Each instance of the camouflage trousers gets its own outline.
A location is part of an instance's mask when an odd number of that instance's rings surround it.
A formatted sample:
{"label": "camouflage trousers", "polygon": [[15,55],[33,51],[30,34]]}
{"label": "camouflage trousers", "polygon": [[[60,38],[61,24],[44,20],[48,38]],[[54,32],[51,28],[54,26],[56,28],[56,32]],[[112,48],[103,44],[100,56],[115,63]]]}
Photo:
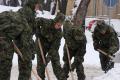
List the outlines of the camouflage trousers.
{"label": "camouflage trousers", "polygon": [[[58,80],[66,80],[65,75],[64,77],[63,71],[60,64],[60,59],[59,54],[56,50],[51,53],[48,53],[49,57],[50,55],[49,59],[50,58],[53,69],[53,71],[57,79]],[[41,54],[39,53],[41,52],[38,52],[37,57],[37,69],[38,75],[43,79],[41,80],[45,80],[45,69],[47,65],[44,64],[42,58]],[[46,58],[47,52],[49,49],[47,48],[48,49],[43,48],[44,56],[47,61],[45,62],[48,62],[48,58],[47,56]]]}
{"label": "camouflage trousers", "polygon": [[[72,70],[76,69],[76,71],[78,78],[77,80],[85,80],[84,68],[82,62],[84,61],[84,57],[83,59],[84,56],[82,56],[76,55],[77,51],[78,50],[70,50],[69,48],[70,59],[71,61],[72,57],[74,57],[74,61],[72,65]],[[65,75],[68,79],[69,76],[68,75],[71,70],[70,70],[68,58],[67,52],[65,48],[64,47],[64,51],[63,62],[64,60],[63,70],[65,74]],[[80,53],[82,53],[81,51]]]}
{"label": "camouflage trousers", "polygon": [[10,43],[6,41],[0,40],[0,80],[10,80],[11,69],[12,65],[12,61],[14,50],[12,43]]}
{"label": "camouflage trousers", "polygon": [[[10,76],[11,72],[12,62],[14,50],[14,48],[12,43],[10,44],[3,45],[3,41],[1,44],[0,42],[0,80],[10,80]],[[19,76],[18,80],[29,80],[29,79],[31,76],[31,72],[32,64],[31,57],[32,57],[30,53],[29,54],[28,49],[26,53],[25,51],[25,49],[23,55],[24,61],[22,60],[20,56],[18,56],[18,60],[19,70]],[[7,48],[5,47],[3,46],[7,46]]]}
{"label": "camouflage trousers", "polygon": [[19,55],[18,59],[19,73],[19,75],[18,80],[29,80],[31,77],[31,73],[32,65],[32,61],[31,60],[25,61],[27,60],[23,61],[22,61],[20,56]]}
{"label": "camouflage trousers", "polygon": [[100,59],[101,67],[104,72],[105,70],[105,73],[109,71],[110,69],[114,67],[114,62],[112,62],[110,58],[105,55],[101,53],[99,55]]}
{"label": "camouflage trousers", "polygon": [[[32,61],[32,54],[29,49],[30,48],[24,48],[26,47],[19,46],[19,50],[21,51],[23,58],[21,58],[18,54],[18,61],[19,75],[18,80],[29,80],[31,77]],[[17,44],[16,43],[16,45],[17,45]]]}

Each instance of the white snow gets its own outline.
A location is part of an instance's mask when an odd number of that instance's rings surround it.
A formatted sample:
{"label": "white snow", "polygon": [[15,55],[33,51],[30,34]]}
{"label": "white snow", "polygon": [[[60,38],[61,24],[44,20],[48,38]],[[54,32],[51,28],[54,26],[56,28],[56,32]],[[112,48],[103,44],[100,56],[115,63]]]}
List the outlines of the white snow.
{"label": "white snow", "polygon": [[13,7],[0,5],[0,13],[4,11],[8,11],[13,10],[11,11],[16,11],[22,7]]}
{"label": "white snow", "polygon": [[100,75],[99,77],[96,77],[92,80],[119,80],[120,78],[120,64],[116,64],[115,68],[111,69],[107,74]]}
{"label": "white snow", "polygon": [[[87,40],[87,44],[85,58],[84,63],[86,78],[87,76],[86,80],[119,80],[120,78],[120,64],[118,63],[116,63],[114,68],[110,70],[107,74],[104,74],[100,68],[99,55],[99,53],[94,50],[93,45],[92,36],[91,38],[92,33],[87,30],[86,29],[85,35],[86,33]],[[9,10],[17,11],[20,7],[8,7],[0,5],[0,12],[6,11]],[[48,19],[52,18],[52,19],[56,16],[51,16],[49,12],[45,11],[42,12],[45,14],[41,14],[43,13],[38,11],[39,15],[38,13],[37,17],[41,17],[50,18]],[[119,24],[120,26],[120,20],[116,19],[112,19],[111,22],[114,26],[114,27],[116,30],[116,31],[120,32],[119,30],[120,30]],[[60,50],[59,48],[60,59],[61,63],[63,63],[62,59],[63,55],[63,46],[65,42],[63,38],[62,37],[61,43]],[[18,59],[16,54],[14,54],[13,63],[13,67],[17,66],[18,64]],[[86,27],[90,21],[94,19],[92,18],[87,18],[86,21]],[[34,65],[38,64],[37,63],[36,58],[35,59],[33,62]]]}

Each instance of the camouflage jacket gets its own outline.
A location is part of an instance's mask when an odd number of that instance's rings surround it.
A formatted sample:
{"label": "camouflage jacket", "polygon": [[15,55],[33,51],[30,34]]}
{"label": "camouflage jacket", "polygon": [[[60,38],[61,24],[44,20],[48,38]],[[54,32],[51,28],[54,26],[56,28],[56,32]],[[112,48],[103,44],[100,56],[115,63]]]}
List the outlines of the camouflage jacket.
{"label": "camouflage jacket", "polygon": [[[24,28],[22,27],[27,24],[25,22],[27,21],[22,18],[22,20],[20,14],[15,12],[10,11],[6,11],[1,13],[0,14],[0,35],[1,37],[5,37],[4,42],[5,42],[4,45],[5,48],[9,47],[9,44],[10,42],[11,44],[12,40],[14,40],[20,35]],[[7,42],[9,41],[9,43]]]}
{"label": "camouflage jacket", "polygon": [[61,37],[62,39],[62,34],[61,29],[56,30],[54,27],[55,21],[52,19],[38,18],[36,19],[37,25],[36,36],[43,40],[44,40],[45,43],[49,44],[50,42],[51,46],[50,48],[52,49],[50,50],[54,49],[58,50],[60,45]]}
{"label": "camouflage jacket", "polygon": [[19,13],[17,13],[10,11],[6,11],[1,13],[0,14],[0,29],[1,35],[5,36],[5,37],[10,39],[13,40],[14,39],[23,31],[24,27],[22,26],[26,25],[25,21],[26,23],[26,20],[22,18],[21,17]]}
{"label": "camouflage jacket", "polygon": [[32,31],[33,33],[32,25],[29,24],[31,20],[33,17],[34,16],[29,16],[32,14],[33,15],[32,11],[27,7],[25,8],[21,8],[18,12],[6,11],[2,13],[0,13],[0,21],[1,19],[0,24],[0,31],[1,35],[0,36],[5,37],[10,40],[13,41],[11,40],[15,40],[16,43],[19,48],[22,47],[26,47],[30,49],[28,50],[32,50],[30,48],[30,45],[33,45],[32,34],[33,34]]}
{"label": "camouflage jacket", "polygon": [[33,40],[33,38],[32,40],[34,33],[35,35],[35,12],[31,10],[32,9],[28,7],[25,7],[21,8],[18,12],[21,16],[21,17],[25,19],[25,24],[27,25],[23,26],[24,29],[20,35],[20,36],[17,37],[16,42],[19,48],[24,48],[24,51],[26,48],[26,51],[29,51],[33,53],[34,55],[36,52],[35,44]]}
{"label": "camouflage jacket", "polygon": [[85,47],[87,40],[86,42],[86,37],[83,30],[82,29],[78,27],[74,27],[71,22],[67,21],[64,23],[63,30],[63,35],[67,44],[69,48],[73,49],[77,49],[82,48],[83,44]]}
{"label": "camouflage jacket", "polygon": [[93,43],[95,50],[100,49],[110,54],[113,54],[119,50],[119,41],[117,35],[115,31],[112,27],[108,26],[105,27],[109,27],[107,31],[104,35],[100,34],[100,33],[97,28],[96,26],[95,29],[92,35],[93,39]]}

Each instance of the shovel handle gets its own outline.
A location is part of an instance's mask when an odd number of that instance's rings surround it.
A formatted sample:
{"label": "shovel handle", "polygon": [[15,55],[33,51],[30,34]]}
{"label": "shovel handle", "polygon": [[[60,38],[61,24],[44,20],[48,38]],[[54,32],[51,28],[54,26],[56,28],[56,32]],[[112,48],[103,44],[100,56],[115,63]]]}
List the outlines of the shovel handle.
{"label": "shovel handle", "polygon": [[114,57],[105,52],[100,49],[97,49],[98,51],[107,56],[111,59],[112,59],[113,61]]}

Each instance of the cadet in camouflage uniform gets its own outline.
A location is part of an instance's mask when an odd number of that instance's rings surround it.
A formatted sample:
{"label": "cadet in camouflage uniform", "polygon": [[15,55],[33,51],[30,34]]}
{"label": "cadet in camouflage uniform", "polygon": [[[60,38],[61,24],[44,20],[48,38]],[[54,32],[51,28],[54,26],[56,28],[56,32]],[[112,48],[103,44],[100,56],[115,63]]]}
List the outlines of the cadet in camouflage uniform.
{"label": "cadet in camouflage uniform", "polygon": [[[25,20],[20,18],[22,17],[17,15],[19,15],[19,13],[17,13],[5,11],[6,12],[0,13],[0,80],[10,80],[10,76],[12,64],[12,60],[14,51],[14,49],[12,41],[14,39],[22,32],[23,28],[23,26],[26,24],[23,22],[21,22]],[[18,17],[19,19],[19,20],[17,19]]]}
{"label": "cadet in camouflage uniform", "polygon": [[78,77],[78,80],[85,80],[84,68],[82,64],[84,60],[84,56],[86,52],[86,44],[87,40],[86,42],[86,37],[84,33],[84,30],[81,28],[77,26],[74,26],[71,22],[67,20],[66,22],[65,20],[65,23],[63,27],[63,34],[65,39],[66,45],[64,45],[64,54],[63,58],[64,64],[63,69],[66,77],[68,77],[68,74],[70,70],[68,57],[67,52],[67,51],[66,44],[67,46],[69,51],[70,57],[70,61],[74,56],[74,62],[72,64],[72,69],[73,71],[75,67],[76,68],[76,72]]}
{"label": "cadet in camouflage uniform", "polygon": [[1,19],[0,24],[0,80],[10,80],[10,75],[12,64],[12,60],[14,51],[14,47],[12,43],[12,40],[14,40],[20,50],[23,54],[22,53],[24,61],[23,62],[20,56],[18,57],[19,59],[19,79],[17,80],[29,80],[29,79],[31,76],[31,64],[32,66],[31,60],[31,56],[33,51],[30,49],[33,44],[32,35],[33,29],[33,25],[29,24],[29,23],[33,22],[33,21],[35,17],[34,12],[35,14],[34,7],[35,7],[34,5],[38,2],[34,0],[29,0],[29,2],[22,8],[17,12],[11,12],[13,11],[8,12],[8,11],[1,13],[0,14],[0,21]]}
{"label": "cadet in camouflage uniform", "polygon": [[[108,25],[102,20],[98,21],[97,20],[97,24],[92,35],[93,39],[93,43],[94,47],[95,50],[100,49],[105,52],[109,54],[107,55],[109,55],[113,56],[119,49],[119,41],[117,35],[115,31],[112,27]],[[105,73],[109,70],[114,67],[114,62],[111,61],[110,58],[105,55],[101,53],[99,55],[101,64],[102,70],[106,72]]]}
{"label": "cadet in camouflage uniform", "polygon": [[28,27],[25,29],[24,30],[21,34],[21,35],[18,36],[15,41],[16,44],[22,53],[24,61],[23,60],[22,61],[20,56],[18,57],[19,69],[19,76],[18,80],[29,80],[29,79],[31,76],[32,60],[31,57],[32,59],[32,54],[37,52],[35,50],[34,48],[35,46],[33,39],[32,38],[35,31],[35,23],[34,25],[35,21],[35,11],[36,5],[40,4],[39,3],[39,0],[28,0],[28,2],[26,2],[26,4],[22,7],[24,8],[22,8],[17,12],[21,14],[21,17],[25,18],[25,19],[27,22]]}
{"label": "cadet in camouflage uniform", "polygon": [[[54,73],[57,78],[57,80],[65,80],[62,74],[62,69],[60,63],[60,59],[58,51],[59,48],[62,35],[61,28],[63,22],[65,17],[64,16],[63,14],[59,13],[58,14],[55,19],[49,19],[41,18],[37,18],[36,20],[38,27],[36,35],[37,38],[41,38],[40,39],[41,42],[44,55],[47,60],[48,58],[46,58],[47,54],[48,55],[50,60],[51,60],[52,65]],[[46,65],[44,64],[41,56],[40,51],[39,52],[37,55],[37,69],[38,75],[43,79],[41,80],[45,80],[45,69]]]}

